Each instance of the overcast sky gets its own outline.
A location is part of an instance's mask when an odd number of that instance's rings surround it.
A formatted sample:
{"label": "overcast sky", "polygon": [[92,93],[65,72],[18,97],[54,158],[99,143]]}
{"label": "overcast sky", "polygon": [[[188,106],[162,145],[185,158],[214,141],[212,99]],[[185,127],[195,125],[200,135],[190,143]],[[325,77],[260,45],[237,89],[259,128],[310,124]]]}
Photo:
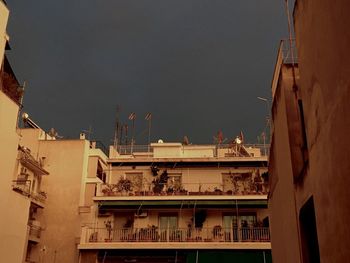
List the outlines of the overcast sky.
{"label": "overcast sky", "polygon": [[288,36],[283,0],[77,0],[37,1],[8,0],[10,15],[8,30],[12,50],[8,52],[8,56],[19,80],[28,82],[24,100],[24,110],[46,131],[53,127],[64,137],[77,138],[82,130],[92,129],[94,138],[110,145],[114,130],[116,104],[120,105],[121,120],[131,126],[127,118],[131,112],[136,112],[136,144],[147,142],[147,123],[144,119],[147,112],[152,112],[152,142],[160,138],[166,141],[182,141],[185,134],[192,143],[212,143],[217,130],[222,130],[225,138],[230,139],[243,131],[247,142],[255,142],[266,126],[267,106],[257,96],[270,98],[270,86],[280,38]]}

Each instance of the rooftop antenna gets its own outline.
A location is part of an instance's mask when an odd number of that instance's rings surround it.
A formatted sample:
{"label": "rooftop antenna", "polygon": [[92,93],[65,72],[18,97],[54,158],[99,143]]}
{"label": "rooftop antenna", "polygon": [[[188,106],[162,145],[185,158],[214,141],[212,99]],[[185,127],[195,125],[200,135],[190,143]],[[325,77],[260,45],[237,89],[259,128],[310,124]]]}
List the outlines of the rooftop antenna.
{"label": "rooftop antenna", "polygon": [[115,123],[114,138],[113,142],[115,150],[116,149],[117,149],[119,142],[120,144],[119,139],[119,134],[120,128],[119,117],[120,107],[118,104],[116,107],[116,114]]}
{"label": "rooftop antenna", "polygon": [[136,113],[132,112],[129,116],[129,120],[133,121],[132,122],[132,131],[131,146],[131,155],[133,152],[134,140],[135,140],[134,136],[135,124],[136,117]]}
{"label": "rooftop antenna", "polygon": [[151,113],[147,113],[145,117],[145,120],[148,121],[148,152],[150,152],[150,148],[151,128],[152,115]]}

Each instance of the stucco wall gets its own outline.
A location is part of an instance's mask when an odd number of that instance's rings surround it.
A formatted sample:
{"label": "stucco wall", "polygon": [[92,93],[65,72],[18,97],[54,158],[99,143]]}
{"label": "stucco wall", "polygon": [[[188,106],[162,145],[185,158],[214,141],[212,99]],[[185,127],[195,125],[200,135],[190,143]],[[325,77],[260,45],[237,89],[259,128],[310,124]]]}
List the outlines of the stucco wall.
{"label": "stucco wall", "polygon": [[273,141],[270,152],[270,157],[269,170],[271,183],[270,188],[269,201],[270,219],[271,243],[274,262],[288,262],[293,263],[300,262],[299,249],[298,229],[294,195],[293,172],[291,151],[290,142],[290,136],[295,136],[294,134],[290,134],[288,121],[292,122],[290,114],[291,109],[286,102],[295,99],[289,95],[293,84],[291,77],[292,72],[287,68],[282,65],[277,87],[274,96],[272,112],[273,120]]}
{"label": "stucco wall", "polygon": [[2,65],[4,54],[6,42],[6,36],[7,38],[6,29],[9,13],[9,11],[5,5],[1,0],[0,3],[0,63],[1,61],[0,65]]}
{"label": "stucco wall", "polygon": [[2,210],[0,222],[0,249],[1,261],[8,262],[18,263],[22,262],[24,256],[26,244],[27,227],[30,202],[28,198],[18,193],[13,191],[11,186],[12,182],[15,178],[15,165],[17,156],[18,136],[16,132],[16,123],[18,110],[18,106],[2,92],[0,90],[0,146],[0,163],[1,171],[0,175],[1,179],[0,190],[0,212]]}
{"label": "stucco wall", "polygon": [[[42,262],[53,262],[55,257],[57,262],[78,262],[77,239],[80,235],[81,218],[78,211],[82,191],[81,186],[87,173],[87,158],[89,143],[84,140],[52,140],[50,141],[40,141],[38,146],[39,152],[39,157],[45,157],[45,164],[44,168],[50,173],[47,180],[43,180],[42,185],[48,194],[43,218],[41,224],[44,228],[39,246],[45,248],[45,252],[41,254]],[[24,145],[25,145],[25,138],[21,138]]]}
{"label": "stucco wall", "polygon": [[350,33],[349,29],[350,21],[350,6],[347,0],[332,1],[328,0],[310,0],[306,1],[297,1],[294,15],[295,19],[295,29],[299,58],[301,95],[305,106],[304,108],[309,152],[309,171],[302,185],[298,189],[297,197],[298,207],[301,207],[310,195],[314,195],[318,240],[322,262],[343,262],[348,260],[350,256],[349,244],[350,240],[350,205],[349,178],[350,164],[348,150],[350,146],[349,136],[350,132],[349,104],[350,98],[350,62],[348,58],[350,42]]}

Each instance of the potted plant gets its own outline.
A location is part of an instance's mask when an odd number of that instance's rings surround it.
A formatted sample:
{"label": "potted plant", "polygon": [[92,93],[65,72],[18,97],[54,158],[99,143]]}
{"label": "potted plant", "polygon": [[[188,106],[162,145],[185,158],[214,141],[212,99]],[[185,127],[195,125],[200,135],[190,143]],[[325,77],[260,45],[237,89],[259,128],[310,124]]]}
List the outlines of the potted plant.
{"label": "potted plant", "polygon": [[164,187],[167,183],[168,179],[168,175],[167,170],[164,170],[163,173],[152,181],[153,185],[153,192],[156,194],[160,195],[164,188]]}
{"label": "potted plant", "polygon": [[132,182],[128,179],[124,177],[121,177],[116,185],[116,190],[119,192],[123,193],[127,193],[132,191]]}
{"label": "potted plant", "polygon": [[104,184],[102,190],[101,190],[103,194],[109,196],[114,195],[116,187],[116,185],[112,184]]}

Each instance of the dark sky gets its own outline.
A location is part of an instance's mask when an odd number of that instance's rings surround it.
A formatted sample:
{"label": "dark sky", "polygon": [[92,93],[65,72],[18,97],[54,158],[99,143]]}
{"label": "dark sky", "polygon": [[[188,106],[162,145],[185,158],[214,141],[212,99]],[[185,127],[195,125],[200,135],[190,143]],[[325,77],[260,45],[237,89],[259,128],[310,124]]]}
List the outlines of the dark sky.
{"label": "dark sky", "polygon": [[212,143],[214,135],[221,129],[225,138],[232,138],[242,130],[247,141],[256,142],[257,136],[265,129],[267,110],[266,104],[255,97],[259,96],[270,98],[270,86],[280,38],[288,36],[283,0],[81,0],[37,1],[9,0],[10,18],[8,29],[12,51],[8,52],[9,59],[20,81],[28,81],[24,101],[24,110],[43,128],[47,130],[53,127],[64,137],[77,138],[80,131],[92,127],[94,137],[109,145],[113,136],[116,105],[121,107],[121,119],[131,125],[126,116],[136,111],[136,143],[141,144],[147,139],[147,122],[143,119],[147,112],[152,112],[152,141],[161,138],[165,141],[181,141],[186,134],[192,143]]}

